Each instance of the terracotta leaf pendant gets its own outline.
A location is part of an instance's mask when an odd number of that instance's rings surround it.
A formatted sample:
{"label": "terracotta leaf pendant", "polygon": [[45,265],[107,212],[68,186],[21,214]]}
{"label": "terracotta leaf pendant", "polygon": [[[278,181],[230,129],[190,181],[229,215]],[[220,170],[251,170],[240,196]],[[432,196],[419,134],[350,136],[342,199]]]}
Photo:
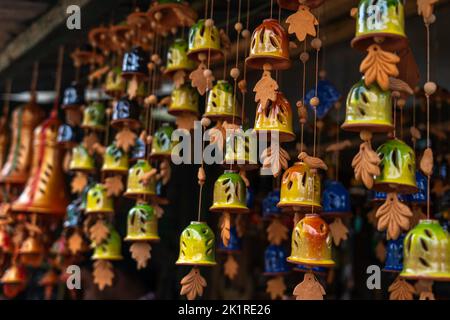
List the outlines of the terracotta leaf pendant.
{"label": "terracotta leaf pendant", "polygon": [[326,293],[323,287],[320,283],[315,277],[313,273],[305,273],[303,281],[296,286],[293,292],[293,295],[296,296],[296,300],[323,300],[323,297]]}
{"label": "terracotta leaf pendant", "polygon": [[[206,64],[203,62],[201,62],[198,67],[198,68],[191,72],[188,78],[192,81],[191,82],[192,87],[197,88],[199,94],[203,96],[205,94],[208,87],[208,79],[204,76],[204,72],[207,68]],[[210,79],[210,80],[212,84],[213,79]]]}
{"label": "terracotta leaf pendant", "polygon": [[94,262],[94,272],[93,270],[94,283],[98,285],[99,290],[103,291],[106,286],[112,286],[114,275],[113,267],[112,263],[106,260],[98,260]]}
{"label": "terracotta leaf pendant", "polygon": [[276,81],[271,77],[271,73],[269,69],[272,67],[265,66],[265,69],[263,73],[262,77],[256,84],[253,90],[256,93],[255,98],[255,102],[260,102],[260,107],[257,112],[262,113],[268,107],[269,101],[275,101],[279,87]]}
{"label": "terracotta leaf pendant", "polygon": [[278,298],[283,299],[284,295],[285,295],[286,287],[283,276],[278,276],[274,278],[267,281],[266,294],[267,292],[270,296],[271,300],[274,300]]}
{"label": "terracotta leaf pendant", "polygon": [[310,168],[311,169],[320,169],[327,170],[328,168],[327,166],[321,158],[309,156],[306,152],[302,152],[298,155],[298,159],[306,163]]}
{"label": "terracotta leaf pendant", "polygon": [[68,248],[72,255],[74,255],[81,251],[83,244],[83,239],[79,232],[76,231],[69,237],[68,242]]}
{"label": "terracotta leaf pendant", "polygon": [[125,152],[129,152],[130,148],[134,146],[136,141],[137,135],[127,127],[124,127],[122,130],[117,133],[116,138],[116,145],[118,148],[122,148]]}
{"label": "terracotta leaf pendant", "polygon": [[423,16],[424,19],[426,19],[430,17],[433,13],[433,6],[439,1],[437,0],[417,0],[417,4],[418,14]]}
{"label": "terracotta leaf pendant", "polygon": [[130,251],[132,255],[132,257],[137,263],[137,270],[141,269],[146,268],[147,264],[151,257],[151,249],[152,249],[150,244],[146,242],[134,242],[130,247]]}
{"label": "terracotta leaf pendant", "polygon": [[394,239],[394,240],[398,238],[402,230],[408,230],[410,226],[410,220],[413,215],[409,207],[399,201],[398,198],[397,193],[388,193],[385,203],[377,210],[376,217],[378,220],[377,228],[379,231],[383,231],[387,229],[387,239]]}
{"label": "terracotta leaf pendant", "polygon": [[181,281],[180,283],[182,286],[180,293],[180,295],[186,295],[188,300],[194,300],[198,296],[202,296],[204,288],[207,286],[206,280],[202,277],[198,268],[194,267]]}
{"label": "terracotta leaf pendant", "polygon": [[76,173],[71,182],[71,189],[72,193],[79,193],[83,192],[83,191],[86,186],[88,182],[88,178],[86,174],[81,172],[76,172]]}
{"label": "terracotta leaf pendant", "polygon": [[394,77],[389,77],[389,90],[392,91],[398,91],[409,95],[413,95],[414,93],[413,89],[409,86],[409,84],[402,80]]}
{"label": "terracotta leaf pendant", "polygon": [[341,241],[346,240],[348,237],[349,230],[348,229],[345,225],[340,218],[336,218],[329,226],[333,240],[334,244],[338,247],[340,245]]}
{"label": "terracotta leaf pendant", "polygon": [[268,227],[267,230],[268,236],[268,240],[271,244],[280,245],[283,241],[288,239],[288,228],[279,220],[281,219],[273,219],[271,223]]}
{"label": "terracotta leaf pendant", "polygon": [[373,44],[367,48],[368,54],[362,62],[360,66],[360,70],[364,75],[364,79],[366,86],[368,86],[376,81],[382,90],[389,90],[389,76],[397,77],[399,73],[398,69],[396,65],[401,59],[395,54],[382,50],[380,46],[376,44]]}
{"label": "terracotta leaf pendant", "polygon": [[231,220],[230,213],[226,212],[224,212],[221,217],[220,225],[221,231],[221,237],[222,241],[225,246],[228,246],[230,238],[230,234]]}
{"label": "terracotta leaf pendant", "polygon": [[90,227],[89,230],[90,239],[97,245],[101,243],[105,240],[106,240],[109,234],[109,230],[105,223],[102,219],[98,219],[93,226]]}
{"label": "terracotta leaf pendant", "polygon": [[309,7],[304,5],[300,5],[297,12],[293,14],[286,19],[286,23],[289,24],[288,33],[290,34],[295,33],[297,38],[300,42],[304,41],[308,34],[314,37],[316,36],[316,31],[315,26],[319,24],[316,18],[310,11]]}
{"label": "terracotta leaf pendant", "polygon": [[224,274],[231,280],[232,280],[237,276],[239,268],[239,265],[233,255],[229,254],[226,261],[224,265]]}
{"label": "terracotta leaf pendant", "polygon": [[390,294],[389,299],[392,300],[413,300],[413,296],[415,292],[415,288],[404,279],[399,277],[397,277],[393,283],[389,286],[388,290]]}
{"label": "terracotta leaf pendant", "polygon": [[426,148],[420,162],[420,168],[423,173],[427,176],[431,176],[433,172],[433,153],[431,148]]}
{"label": "terracotta leaf pendant", "polygon": [[381,161],[380,161],[379,157],[376,152],[372,150],[370,143],[366,141],[360,145],[360,149],[358,153],[352,161],[352,167],[354,168],[355,176],[356,180],[361,180],[368,189],[372,189],[374,176],[378,176],[380,174],[380,170],[378,166]]}
{"label": "terracotta leaf pendant", "polygon": [[[267,148],[262,152],[261,157],[263,161],[263,168],[272,170],[271,171],[275,178],[280,174],[282,169],[288,169],[288,160],[290,160],[290,157],[286,150],[282,149],[278,144],[274,147],[273,145]],[[277,148],[279,152],[274,152],[271,150],[277,150]]]}
{"label": "terracotta leaf pendant", "polygon": [[108,197],[114,196],[118,196],[122,193],[124,189],[124,186],[121,175],[116,175],[114,176],[105,178],[105,184],[104,182],[107,192]]}

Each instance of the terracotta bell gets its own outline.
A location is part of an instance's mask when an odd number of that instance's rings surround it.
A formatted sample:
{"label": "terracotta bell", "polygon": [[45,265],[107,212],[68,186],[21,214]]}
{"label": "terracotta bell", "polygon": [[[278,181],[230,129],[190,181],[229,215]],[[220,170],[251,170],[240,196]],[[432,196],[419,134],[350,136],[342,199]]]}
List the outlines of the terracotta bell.
{"label": "terracotta bell", "polygon": [[235,226],[231,226],[230,229],[230,237],[227,245],[226,246],[223,242],[221,237],[218,248],[218,251],[232,253],[237,253],[241,251],[242,249],[242,243],[241,239],[238,235],[237,230]]}
{"label": "terracotta bell", "polygon": [[82,107],[85,103],[84,88],[79,84],[75,82],[74,82],[64,90],[62,105],[61,107],[64,109],[71,108],[78,108]]}
{"label": "terracotta bell", "polygon": [[164,124],[158,128],[154,133],[152,143],[150,157],[153,158],[171,158],[172,150],[176,143],[172,139],[172,134],[175,129],[168,124]]}
{"label": "terracotta bell", "polygon": [[215,212],[224,212],[224,211],[232,213],[247,213],[249,210],[246,204],[246,187],[244,181],[237,171],[230,170],[226,170],[216,181],[214,185],[213,200],[213,204],[209,210]]}
{"label": "terracotta bell", "polygon": [[272,191],[263,199],[262,204],[262,212],[263,218],[267,219],[270,218],[279,216],[281,213],[281,209],[276,205],[279,203],[280,199],[280,190],[275,190],[273,191]]}
{"label": "terracotta bell", "polygon": [[102,184],[98,183],[90,188],[87,194],[87,202],[85,212],[88,213],[114,213],[114,208],[113,199],[107,195],[107,188]]}
{"label": "terracotta bell", "polygon": [[137,204],[129,211],[127,221],[127,235],[124,241],[159,241],[158,228],[158,219],[154,211],[153,207],[147,204]]}
{"label": "terracotta bell", "polygon": [[126,82],[122,77],[121,67],[113,67],[108,73],[106,79],[105,90],[106,94],[107,94],[112,97],[118,98],[125,92],[126,88]]}
{"label": "terracotta bell", "polygon": [[35,129],[34,133],[33,150],[33,166],[28,180],[22,193],[17,200],[12,203],[12,210],[16,211],[56,215],[64,215],[69,201],[66,192],[62,162],[62,153],[57,143],[57,134],[60,123],[58,119],[52,116]]}
{"label": "terracotta bell", "polygon": [[100,102],[96,102],[88,105],[83,111],[83,120],[81,125],[83,128],[95,130],[105,130],[105,122],[106,118],[105,111],[105,105]]}
{"label": "terracotta bell", "polygon": [[291,62],[289,58],[289,40],[286,32],[277,19],[265,19],[262,24],[257,27],[254,31],[251,38],[250,51],[249,57],[246,60],[247,66],[257,69],[263,69],[264,64],[269,64],[276,70],[283,70],[287,69],[291,66]]}
{"label": "terracotta bell", "polygon": [[72,156],[71,160],[69,164],[69,169],[73,171],[77,171],[90,172],[95,171],[95,161],[93,157],[89,153],[87,149],[81,144],[79,144],[72,149]]}
{"label": "terracotta bell", "polygon": [[102,172],[109,172],[113,173],[126,174],[129,168],[129,161],[128,154],[118,147],[113,143],[106,148],[104,156],[104,160],[102,168],[101,167]]}
{"label": "terracotta bell", "polygon": [[7,159],[0,173],[0,182],[11,184],[25,184],[28,178],[32,158],[33,136],[35,127],[40,123],[43,118],[43,112],[35,102],[33,98],[28,104],[17,107],[12,113],[11,126],[12,131],[11,142]]}
{"label": "terracotta bell", "polygon": [[271,244],[266,249],[264,255],[264,275],[275,275],[284,274],[289,272],[289,268],[286,262],[287,255],[285,250],[283,246]]}
{"label": "terracotta bell", "polygon": [[394,240],[392,239],[387,241],[386,250],[385,265],[383,270],[389,272],[401,272],[403,268],[403,261],[404,241],[405,235],[401,234],[398,238]]}
{"label": "terracotta bell", "polygon": [[16,297],[19,293],[25,289],[26,281],[27,281],[26,277],[26,273],[24,267],[14,264],[7,269],[6,269],[0,281],[3,286],[3,291],[4,295],[8,298],[12,298]]}
{"label": "terracotta bell", "polygon": [[329,228],[325,221],[316,214],[307,214],[304,218],[298,222],[293,231],[292,238],[292,248],[291,255],[287,259],[289,262],[297,264],[319,266],[326,266],[331,267],[335,264],[331,257],[332,240]]}
{"label": "terracotta bell", "polygon": [[67,124],[61,124],[58,129],[58,132],[57,141],[59,145],[66,149],[71,149],[80,143],[82,140],[83,133],[81,128],[77,126],[71,126]]}
{"label": "terracotta bell", "polygon": [[204,54],[207,58],[209,54],[209,61],[215,61],[221,59],[223,55],[221,48],[221,44],[220,35],[218,30],[216,26],[208,27],[205,24],[205,19],[200,19],[190,28],[188,42],[188,52],[187,54],[190,59],[196,60],[200,60],[198,55]]}
{"label": "terracotta bell", "polygon": [[44,247],[41,241],[37,237],[33,236],[28,236],[25,240],[21,245],[19,249],[20,259],[23,264],[36,267],[39,266],[42,262],[43,255],[45,251]]}
{"label": "terracotta bell", "polygon": [[156,192],[156,180],[154,176],[150,179],[149,184],[145,184],[142,180],[146,174],[153,170],[152,166],[150,165],[148,161],[143,159],[139,159],[134,166],[129,169],[128,174],[127,188],[124,194],[127,197],[135,198],[145,196],[154,196]]}
{"label": "terracotta bell", "polygon": [[364,50],[373,43],[379,43],[386,50],[392,51],[402,49],[408,46],[404,28],[404,0],[363,0],[359,2],[356,18],[356,32],[355,37],[351,43],[352,47],[362,50]]}
{"label": "terracotta bell", "polygon": [[298,8],[300,4],[308,6],[311,9],[317,8],[325,2],[325,0],[300,0],[302,1],[296,0],[278,0],[278,3],[279,7],[285,9],[293,11],[297,11]]}
{"label": "terracotta bell", "polygon": [[323,208],[321,214],[329,216],[342,216],[351,215],[351,211],[350,194],[348,190],[343,186],[343,184],[337,181],[327,181],[324,188],[322,196],[322,204]]}
{"label": "terracotta bell", "polygon": [[302,162],[296,162],[294,165],[286,170],[283,175],[280,196],[280,202],[278,203],[278,207],[285,208],[289,208],[295,211],[309,211],[312,209],[319,212],[322,208],[320,201],[321,184],[319,175],[312,173],[306,163]]}
{"label": "terracotta bell", "polygon": [[[158,1],[152,1],[152,2],[147,13],[151,20],[151,23],[155,31],[159,34],[169,33],[173,28],[184,27],[188,27],[194,23],[197,19],[197,12],[190,6],[188,1],[180,0],[160,0]],[[180,18],[180,12],[183,12],[183,18]],[[157,18],[157,13],[161,16]]]}
{"label": "terracotta bell", "polygon": [[254,130],[259,133],[263,133],[265,132],[268,134],[273,132],[279,135],[279,142],[287,142],[295,140],[296,137],[292,125],[292,110],[289,102],[281,92],[277,92],[276,98],[275,102],[269,100],[269,105],[264,108],[259,104],[257,109]]}
{"label": "terracotta bell", "polygon": [[119,100],[113,105],[113,110],[111,118],[111,126],[116,129],[120,129],[125,126],[127,126],[135,130],[140,128],[141,124],[139,117],[140,117],[140,108],[138,103],[135,99],[131,100],[126,97],[124,97]]}
{"label": "terracotta bell", "polygon": [[141,78],[146,78],[148,75],[148,70],[147,66],[148,62],[148,56],[146,52],[140,47],[134,47],[129,51],[125,53],[123,57],[122,70],[122,77],[128,80],[134,77]]}
{"label": "terracotta bell", "polygon": [[107,239],[103,242],[97,245],[93,244],[94,249],[94,253],[91,258],[93,260],[122,260],[123,258],[121,252],[121,240],[120,236],[116,230],[115,230],[111,224],[109,227],[109,234]]}
{"label": "terracotta bell", "polygon": [[448,232],[443,229],[437,220],[420,220],[418,224],[406,235],[404,243],[404,250],[403,269],[400,276],[407,279],[423,279],[439,281],[450,281],[450,241]]}
{"label": "terracotta bell", "polygon": [[238,168],[245,170],[251,170],[259,168],[258,159],[258,155],[257,151],[258,145],[256,134],[255,135],[253,131],[248,134],[241,129],[230,133],[226,135],[225,148],[224,165],[227,166],[231,165]]}
{"label": "terracotta bell", "polygon": [[214,233],[206,223],[202,222],[193,221],[183,231],[180,238],[180,250],[179,257],[176,263],[178,265],[188,265],[211,266],[216,265],[215,256],[215,238]]}
{"label": "terracotta bell", "polygon": [[189,71],[194,69],[195,65],[193,61],[189,59],[187,55],[188,49],[188,45],[187,41],[181,38],[177,38],[172,44],[169,48],[167,54],[167,61],[166,68],[164,72],[167,76],[172,76],[178,71]]}
{"label": "terracotta bell", "polygon": [[376,150],[381,161],[380,165],[380,175],[375,178],[373,187],[375,191],[406,193],[413,193],[417,192],[416,180],[415,176],[416,168],[414,151],[404,142],[398,139],[391,139],[386,142]]}
{"label": "terracotta bell", "polygon": [[181,88],[176,88],[172,91],[171,98],[171,102],[168,109],[169,113],[176,116],[180,114],[187,113],[198,115],[199,113],[199,96],[198,91],[189,85],[185,84],[179,87]]}
{"label": "terracotta bell", "polygon": [[372,132],[389,132],[393,130],[392,109],[392,101],[390,91],[383,91],[376,83],[366,86],[363,79],[362,79],[352,87],[347,97],[345,121],[342,125],[341,128],[347,131],[354,131],[358,132],[364,130],[368,130]]}
{"label": "terracotta bell", "polygon": [[233,87],[228,81],[224,80],[219,80],[213,87],[209,92],[208,101],[205,112],[203,116],[209,118],[213,120],[227,120],[231,122],[233,118],[235,122],[240,121],[241,108],[237,100],[233,94]]}

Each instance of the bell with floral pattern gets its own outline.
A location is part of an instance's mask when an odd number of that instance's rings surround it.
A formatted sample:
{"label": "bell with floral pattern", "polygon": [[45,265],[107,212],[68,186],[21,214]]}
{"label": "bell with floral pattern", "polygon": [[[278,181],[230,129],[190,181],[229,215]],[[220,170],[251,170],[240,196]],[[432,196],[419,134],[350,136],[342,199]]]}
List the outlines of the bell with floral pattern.
{"label": "bell with floral pattern", "polygon": [[154,173],[153,175],[154,170],[148,161],[143,159],[139,159],[136,164],[131,167],[128,172],[127,188],[124,194],[126,197],[137,198],[145,196],[154,196],[156,193],[156,179]]}
{"label": "bell with floral pattern", "polygon": [[235,121],[240,121],[241,108],[237,100],[233,94],[233,87],[228,81],[224,80],[219,80],[213,87],[209,92],[208,102],[206,108],[205,112],[203,116],[209,118],[213,120],[226,120],[231,122],[234,118]]}
{"label": "bell with floral pattern", "polygon": [[124,241],[159,241],[158,228],[158,219],[156,215],[153,207],[147,204],[137,204],[128,212],[127,223],[127,235]]}
{"label": "bell with floral pattern", "polygon": [[77,171],[90,172],[95,171],[95,162],[94,158],[90,155],[87,149],[81,144],[79,144],[79,145],[73,148],[72,151],[72,157],[69,164],[69,169],[73,171]]}
{"label": "bell with floral pattern", "polygon": [[91,103],[91,104],[83,110],[83,120],[81,126],[84,128],[103,131],[105,128],[105,105],[100,102]]}
{"label": "bell with floral pattern", "polygon": [[87,202],[85,212],[88,213],[113,213],[114,211],[113,199],[107,195],[107,188],[102,184],[98,183],[90,188],[87,194]]}
{"label": "bell with floral pattern", "polygon": [[178,265],[210,266],[216,265],[215,256],[215,237],[214,233],[208,225],[203,222],[193,221],[183,231],[180,238],[180,248],[179,257],[176,263]]}
{"label": "bell with floral pattern", "polygon": [[225,147],[224,165],[229,167],[230,165],[234,168],[238,168],[244,170],[253,170],[258,168],[259,166],[257,159],[258,156],[257,151],[257,138],[255,132],[245,133],[242,129],[238,129],[226,134]]}
{"label": "bell with floral pattern", "polygon": [[199,96],[198,92],[194,88],[187,84],[185,84],[177,88],[172,91],[171,98],[171,102],[168,109],[169,113],[175,116],[182,114],[187,113],[198,115],[199,113]]}
{"label": "bell with floral pattern", "polygon": [[106,78],[105,89],[106,94],[110,96],[115,98],[119,98],[125,92],[126,88],[126,81],[123,79],[121,69],[120,67],[113,67],[108,73]]}
{"label": "bell with floral pattern", "polygon": [[101,167],[102,172],[114,173],[125,174],[128,172],[129,166],[128,154],[118,147],[113,143],[106,148],[104,156],[104,160],[102,168]]}
{"label": "bell with floral pattern", "polygon": [[200,19],[190,28],[188,42],[188,57],[193,60],[200,60],[198,55],[202,54],[208,57],[210,61],[215,61],[221,59],[223,55],[221,48],[221,41],[219,32],[216,26],[206,26],[204,19]]}
{"label": "bell with floral pattern", "polygon": [[179,71],[189,71],[195,69],[194,61],[190,60],[187,55],[188,47],[188,43],[183,38],[177,38],[172,44],[169,48],[167,54],[167,61],[166,68],[164,73],[169,76],[175,75],[174,74]]}
{"label": "bell with floral pattern", "polygon": [[243,213],[247,213],[249,210],[246,204],[246,187],[244,181],[237,171],[231,170],[226,170],[217,180],[214,185],[213,200],[213,204],[210,208],[210,211],[217,212]]}
{"label": "bell with floral pattern", "polygon": [[121,239],[119,234],[112,225],[108,226],[109,231],[109,235],[104,241],[99,244],[91,244],[94,249],[94,253],[91,258],[93,260],[122,260],[123,258],[121,251]]}

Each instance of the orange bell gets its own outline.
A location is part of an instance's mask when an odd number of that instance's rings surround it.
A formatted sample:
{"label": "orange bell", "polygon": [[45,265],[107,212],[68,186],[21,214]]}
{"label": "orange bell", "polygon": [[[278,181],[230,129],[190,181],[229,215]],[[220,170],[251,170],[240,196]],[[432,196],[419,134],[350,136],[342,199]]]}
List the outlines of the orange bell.
{"label": "orange bell", "polygon": [[26,276],[24,268],[21,267],[14,264],[6,270],[0,280],[3,286],[3,292],[6,297],[11,298],[17,296],[20,292],[24,290],[26,282]]}
{"label": "orange bell", "polygon": [[29,236],[22,244],[19,250],[20,258],[21,262],[25,265],[28,265],[34,267],[38,267],[42,263],[43,255],[45,250],[42,243],[39,239],[34,236]]}

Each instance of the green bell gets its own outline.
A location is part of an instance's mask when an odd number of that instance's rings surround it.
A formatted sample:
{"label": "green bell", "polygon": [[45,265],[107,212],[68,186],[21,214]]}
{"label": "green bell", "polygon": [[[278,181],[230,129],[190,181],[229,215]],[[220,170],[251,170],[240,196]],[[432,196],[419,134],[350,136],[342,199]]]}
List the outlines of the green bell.
{"label": "green bell", "polygon": [[186,40],[179,38],[175,39],[174,43],[169,47],[167,55],[167,61],[166,68],[164,72],[166,75],[171,76],[178,71],[189,71],[195,68],[194,62],[188,58],[187,53],[188,49],[188,45]]}
{"label": "green bell", "polygon": [[91,258],[93,260],[122,260],[123,258],[121,252],[121,240],[120,236],[116,230],[115,230],[111,224],[109,227],[109,234],[107,239],[103,242],[97,245],[91,244],[94,249],[94,253]]}
{"label": "green bell", "polygon": [[72,157],[69,164],[69,169],[75,171],[91,172],[95,170],[95,162],[94,158],[90,155],[89,154],[87,150],[84,146],[80,144],[72,149]]}
{"label": "green bell", "polygon": [[127,173],[129,168],[129,161],[128,154],[114,144],[110,144],[106,149],[104,156],[104,162],[101,170],[104,172],[119,173]]}
{"label": "green bell", "polygon": [[95,130],[105,130],[105,118],[106,120],[105,111],[105,107],[103,103],[97,102],[91,104],[86,108],[84,109],[83,114],[83,120],[81,126],[84,128]]}
{"label": "green bell", "polygon": [[234,119],[237,121],[240,121],[240,117],[241,109],[237,100],[233,95],[233,88],[229,82],[225,80],[219,80],[209,93],[207,106],[205,112],[204,117],[210,118],[214,120],[226,120],[230,121]]}
{"label": "green bell", "polygon": [[440,281],[450,281],[450,240],[448,232],[443,229],[437,220],[421,220],[413,229],[409,231],[404,240],[403,270],[400,274],[401,277],[409,279],[422,279]]}
{"label": "green bell", "polygon": [[221,59],[223,55],[223,53],[221,49],[220,36],[219,32],[216,26],[208,27],[205,24],[205,20],[201,19],[195,24],[190,28],[189,34],[188,57],[194,60],[199,60],[199,55],[204,54],[207,58],[209,54],[209,61],[215,61]]}
{"label": "green bell", "polygon": [[158,219],[154,212],[154,208],[147,204],[137,204],[129,211],[127,221],[127,235],[124,241],[159,241],[158,228]]}
{"label": "green bell", "polygon": [[391,91],[383,91],[376,83],[366,86],[363,79],[362,79],[352,87],[347,97],[345,122],[341,126],[343,130],[359,132],[363,130],[367,130],[373,132],[389,132],[393,130]]}
{"label": "green bell", "polygon": [[243,213],[247,213],[249,210],[246,204],[246,192],[247,192],[245,184],[241,176],[236,171],[230,170],[226,170],[217,180],[214,185],[213,200],[213,204],[210,208],[210,211],[217,212]]}
{"label": "green bell", "polygon": [[[235,134],[232,133],[226,136],[225,150],[224,165],[228,166],[231,165],[235,167],[239,168],[243,170],[250,170],[257,169],[259,166],[257,159],[258,156],[257,151],[257,140],[256,135],[245,135],[244,132],[239,132]],[[249,140],[253,139],[253,141]]]}
{"label": "green bell", "polygon": [[172,150],[176,142],[172,142],[172,134],[174,130],[172,127],[167,124],[163,124],[162,126],[157,129],[155,133],[152,141],[152,145],[150,157],[155,158],[170,158],[171,156]]}
{"label": "green bell", "polygon": [[128,174],[127,188],[124,194],[127,197],[133,198],[137,198],[143,196],[154,196],[156,193],[156,180],[154,176],[150,179],[149,184],[145,184],[142,180],[146,174],[153,170],[152,166],[150,165],[148,161],[143,159],[139,159],[134,166],[129,169]]}
{"label": "green bell", "polygon": [[212,266],[216,265],[215,258],[215,238],[214,233],[206,223],[202,222],[192,221],[189,226],[185,228],[180,237],[180,250],[179,257],[176,263],[178,265],[189,265]]}
{"label": "green bell", "polygon": [[121,69],[120,67],[116,67],[111,69],[108,73],[106,78],[105,91],[110,96],[118,98],[125,92],[126,88],[126,82],[122,77],[121,73]]}
{"label": "green bell", "polygon": [[380,167],[380,175],[375,178],[373,188],[375,191],[404,193],[409,194],[418,192],[415,175],[416,168],[414,151],[404,142],[398,139],[390,139],[376,150],[381,160]]}
{"label": "green bell", "polygon": [[176,88],[172,91],[171,98],[171,102],[168,109],[169,113],[176,116],[180,114],[187,113],[198,115],[199,113],[199,96],[198,91],[188,84],[185,84],[179,87],[181,88]]}
{"label": "green bell", "polygon": [[107,195],[107,188],[102,184],[98,183],[90,188],[87,194],[87,202],[85,212],[88,213],[114,213],[113,199]]}

